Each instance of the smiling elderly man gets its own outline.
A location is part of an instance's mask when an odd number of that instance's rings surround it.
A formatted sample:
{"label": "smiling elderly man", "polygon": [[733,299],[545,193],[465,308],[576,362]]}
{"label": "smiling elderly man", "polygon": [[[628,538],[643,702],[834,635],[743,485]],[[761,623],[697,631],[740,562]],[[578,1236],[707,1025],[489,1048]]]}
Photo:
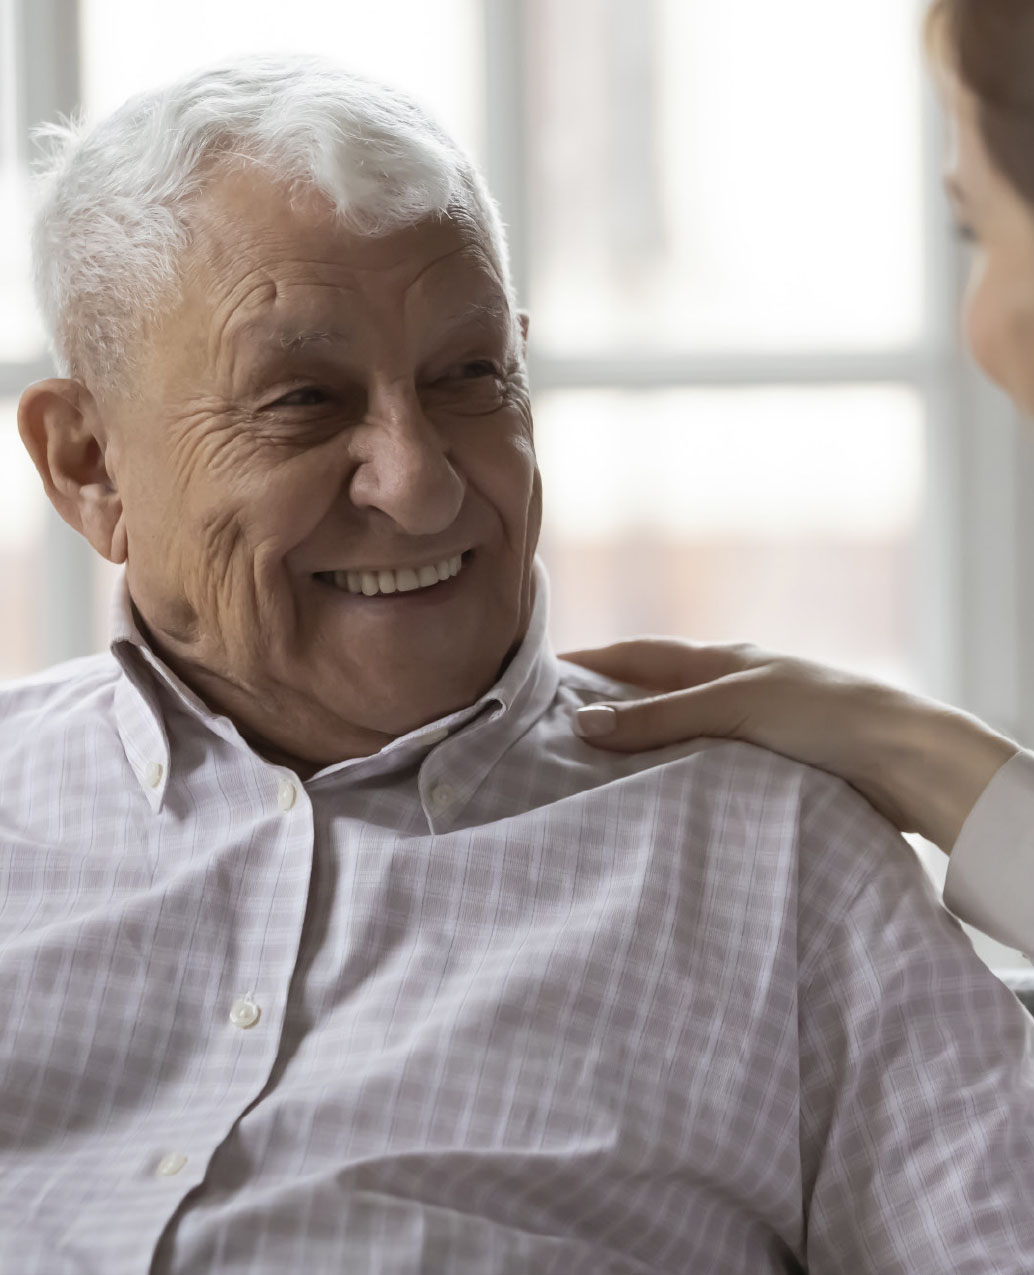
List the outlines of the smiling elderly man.
{"label": "smiling elderly man", "polygon": [[888,824],[841,782],[748,745],[706,742],[631,759],[592,751],[569,728],[575,708],[630,691],[557,661],[546,645],[546,584],[535,556],[541,505],[519,317],[496,211],[468,161],[411,103],[317,62],[257,60],[218,69],[133,100],[93,130],[57,130],[35,229],[39,293],[63,375],[27,389],[19,429],[57,511],[123,572],[115,603],[111,650],[16,683],[0,693],[0,1264],[3,1275],[156,1272],[733,1273],[1028,1272],[1034,1263],[1034,1086],[1029,1025],[1017,1003],[982,967]]}

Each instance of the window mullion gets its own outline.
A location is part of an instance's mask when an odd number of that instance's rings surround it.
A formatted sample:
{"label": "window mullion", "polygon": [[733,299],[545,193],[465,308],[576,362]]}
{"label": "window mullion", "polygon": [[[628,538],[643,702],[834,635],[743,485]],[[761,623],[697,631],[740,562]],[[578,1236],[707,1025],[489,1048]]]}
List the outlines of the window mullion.
{"label": "window mullion", "polygon": [[525,0],[482,0],[485,70],[485,174],[488,186],[498,203],[508,231],[512,276],[519,305],[527,306],[529,298],[529,212],[527,202],[529,179],[527,148],[526,67],[528,36]]}
{"label": "window mullion", "polygon": [[535,390],[594,388],[635,389],[668,388],[741,388],[753,386],[794,385],[882,384],[905,383],[925,387],[932,374],[947,374],[948,368],[943,356],[932,368],[930,351],[919,348],[885,352],[773,354],[739,351],[705,354],[646,355],[617,353],[604,357],[565,357],[545,352],[533,345],[528,365]]}
{"label": "window mullion", "polygon": [[[79,0],[15,0],[15,34],[22,157],[27,161],[33,156],[29,133],[39,123],[74,114],[80,101]],[[37,625],[41,640],[41,661],[50,664],[86,653],[94,648],[96,628],[94,596],[95,554],[86,541],[49,509],[44,531],[44,572],[39,584]],[[16,367],[8,364],[0,369],[0,388],[18,392],[28,382],[52,373],[50,364],[37,363]]]}

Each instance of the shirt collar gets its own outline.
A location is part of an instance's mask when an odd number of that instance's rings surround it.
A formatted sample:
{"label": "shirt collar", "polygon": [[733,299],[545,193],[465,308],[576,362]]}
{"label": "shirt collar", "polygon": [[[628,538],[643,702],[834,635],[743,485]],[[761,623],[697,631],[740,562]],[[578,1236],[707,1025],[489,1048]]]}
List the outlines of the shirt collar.
{"label": "shirt collar", "polygon": [[[476,732],[477,748],[473,755],[464,749],[463,788],[468,798],[510,745],[544,713],[554,699],[559,681],[559,665],[548,639],[549,597],[548,576],[538,557],[533,564],[533,608],[526,634],[496,683],[469,706],[396,739],[374,756],[335,763],[314,775],[310,784],[343,771],[361,771],[365,776],[393,769],[448,738],[456,740]],[[171,695],[187,713],[220,736],[240,746],[247,747],[231,720],[208,707],[153,651],[136,620],[124,567],[116,579],[110,611],[110,651],[124,672],[116,692],[116,718],[127,756],[152,806],[160,808],[172,762],[162,707],[162,696]]]}
{"label": "shirt collar", "polygon": [[154,659],[134,619],[124,567],[116,578],[112,596],[109,624],[111,634],[110,651],[124,672],[115,685],[114,707],[117,727],[128,760],[153,811],[157,812],[161,807],[168,782],[170,748],[156,680],[147,667],[147,658]]}

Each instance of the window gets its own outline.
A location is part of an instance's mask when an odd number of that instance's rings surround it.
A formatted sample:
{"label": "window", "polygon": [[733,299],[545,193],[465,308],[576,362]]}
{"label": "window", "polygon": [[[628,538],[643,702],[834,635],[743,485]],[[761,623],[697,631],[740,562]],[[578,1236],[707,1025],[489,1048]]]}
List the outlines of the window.
{"label": "window", "polygon": [[901,682],[914,682],[916,547],[923,483],[923,402],[911,386],[849,384],[833,386],[780,386],[759,388],[567,389],[540,393],[535,417],[545,484],[554,630],[563,641],[578,642],[605,633],[618,637],[631,629],[724,638],[748,635],[777,649],[849,664]]}
{"label": "window", "polygon": [[[927,404],[921,380],[924,333],[922,133],[917,5],[894,0],[831,6],[823,0],[616,3],[534,0],[524,6],[528,295],[535,338],[534,387],[548,511],[546,551],[553,567],[556,634],[562,646],[643,629],[752,640],[847,664],[913,685],[922,684],[916,605],[924,492]],[[880,92],[871,91],[872,66],[880,65]]]}
{"label": "window", "polygon": [[29,194],[27,176],[29,123],[71,109],[77,93],[74,65],[74,6],[66,0],[0,0],[0,573],[5,595],[4,623],[0,627],[0,678],[35,669],[66,653],[62,643],[49,638],[63,629],[62,613],[52,605],[59,597],[66,608],[83,599],[64,587],[64,571],[77,552],[74,535],[62,526],[43,496],[39,480],[17,434],[15,413],[18,394],[27,383],[49,373],[42,331],[31,300],[28,234]]}

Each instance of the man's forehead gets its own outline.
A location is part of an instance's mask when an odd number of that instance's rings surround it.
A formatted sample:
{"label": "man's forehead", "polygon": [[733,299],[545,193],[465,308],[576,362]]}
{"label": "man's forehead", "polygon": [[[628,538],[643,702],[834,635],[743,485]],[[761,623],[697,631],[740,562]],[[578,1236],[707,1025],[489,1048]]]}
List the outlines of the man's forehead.
{"label": "man's forehead", "polygon": [[[327,348],[349,344],[356,336],[357,324],[343,321],[303,324],[269,313],[245,319],[234,325],[228,333],[233,344],[264,348],[276,352],[299,354],[311,349]],[[472,329],[499,328],[511,322],[511,314],[504,296],[472,300],[457,307],[444,303],[429,310],[425,318],[438,337],[445,339],[453,333]]]}
{"label": "man's forehead", "polygon": [[243,303],[213,307],[204,321],[209,341],[233,358],[321,356],[358,350],[370,330],[408,332],[421,341],[446,342],[453,334],[474,331],[508,334],[515,323],[508,297],[495,276],[483,270],[459,271],[451,261],[417,287],[380,293],[377,288],[360,290],[302,280],[277,284],[270,281],[250,289]]}
{"label": "man's forehead", "polygon": [[359,315],[370,305],[413,305],[453,311],[459,306],[485,314],[508,310],[506,291],[485,235],[470,223],[439,215],[374,236],[345,227],[333,214],[328,201],[317,192],[292,193],[260,174],[235,174],[206,194],[193,227],[193,267],[188,269],[188,287],[208,310],[224,337],[253,328],[257,318],[288,345],[308,343],[310,333],[333,332],[348,313]]}

